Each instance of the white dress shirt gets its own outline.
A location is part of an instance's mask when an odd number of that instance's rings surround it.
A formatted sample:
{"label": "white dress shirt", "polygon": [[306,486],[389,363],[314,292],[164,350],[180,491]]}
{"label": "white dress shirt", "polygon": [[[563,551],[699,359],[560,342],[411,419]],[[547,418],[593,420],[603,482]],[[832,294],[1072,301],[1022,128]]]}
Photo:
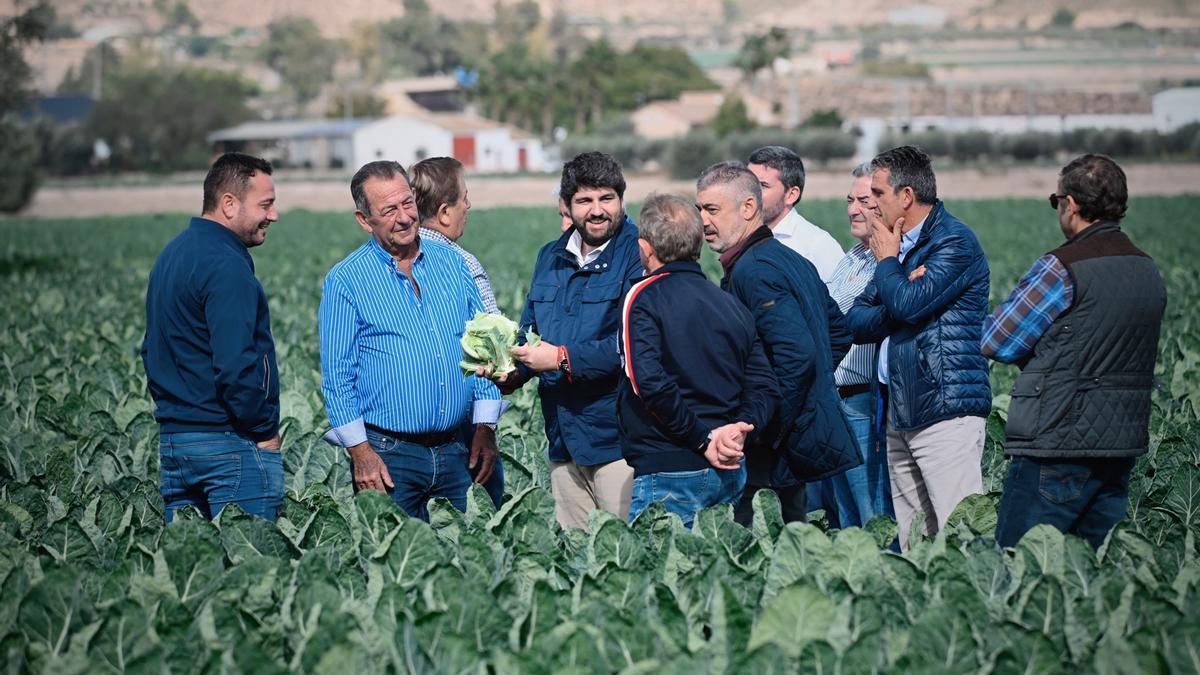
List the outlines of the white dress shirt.
{"label": "white dress shirt", "polygon": [[834,237],[824,230],[808,221],[793,208],[777,225],[772,228],[775,238],[811,262],[816,267],[822,281],[827,282],[831,279],[836,268],[845,253]]}

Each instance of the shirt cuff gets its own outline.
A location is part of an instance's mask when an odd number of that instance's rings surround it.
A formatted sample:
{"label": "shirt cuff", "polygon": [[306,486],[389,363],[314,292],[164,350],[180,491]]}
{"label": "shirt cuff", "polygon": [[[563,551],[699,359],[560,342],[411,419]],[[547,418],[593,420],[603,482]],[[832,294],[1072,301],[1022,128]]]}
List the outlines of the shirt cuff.
{"label": "shirt cuff", "polygon": [[496,424],[503,413],[507,410],[510,404],[507,400],[500,399],[498,400],[478,400],[473,402],[473,415],[472,420],[474,424]]}
{"label": "shirt cuff", "polygon": [[324,434],[323,438],[327,443],[345,448],[349,448],[364,442],[367,440],[364,418],[360,417],[355,420],[332,429]]}

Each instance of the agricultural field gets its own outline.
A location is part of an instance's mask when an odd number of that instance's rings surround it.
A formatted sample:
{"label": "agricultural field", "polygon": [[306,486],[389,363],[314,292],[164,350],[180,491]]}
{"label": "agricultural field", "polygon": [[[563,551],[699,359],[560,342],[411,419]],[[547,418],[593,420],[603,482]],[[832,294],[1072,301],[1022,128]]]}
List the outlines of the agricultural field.
{"label": "agricultural field", "polygon": [[[186,513],[164,527],[158,487],[157,431],[138,353],[144,327],[144,292],[151,263],[165,242],[187,224],[184,216],[0,221],[0,346],[0,668],[13,673],[199,672],[710,673],[915,673],[1200,673],[1200,295],[1200,244],[1195,223],[1200,197],[1133,199],[1125,230],[1160,263],[1171,298],[1161,348],[1150,451],[1135,468],[1128,517],[1097,554],[1081,540],[1038,527],[1014,551],[1001,552],[991,538],[1004,469],[1002,421],[1015,368],[994,368],[995,400],[985,457],[986,494],[966,501],[943,532],[902,556],[886,550],[896,526],[880,519],[864,530],[828,531],[819,512],[810,524],[782,524],[775,498],[759,494],[760,515],[750,530],[734,524],[728,507],[705,510],[690,533],[658,507],[632,525],[595,513],[589,531],[562,532],[554,522],[540,415],[532,386],[517,393],[500,429],[509,491],[499,511],[474,487],[466,514],[435,502],[430,525],[406,517],[378,492],[353,496],[345,455],[325,443],[315,316],[324,272],[366,236],[347,214],[287,212],[253,256],[270,301],[280,367],[288,496],[276,525],[228,508],[214,523]],[[1045,200],[950,201],[949,208],[976,229],[992,261],[992,301],[1002,299],[1036,257],[1062,240]],[[557,213],[550,208],[475,210],[463,242],[487,266],[506,314],[518,315],[537,247],[557,233]],[[848,242],[842,203],[805,201],[804,214]]]}

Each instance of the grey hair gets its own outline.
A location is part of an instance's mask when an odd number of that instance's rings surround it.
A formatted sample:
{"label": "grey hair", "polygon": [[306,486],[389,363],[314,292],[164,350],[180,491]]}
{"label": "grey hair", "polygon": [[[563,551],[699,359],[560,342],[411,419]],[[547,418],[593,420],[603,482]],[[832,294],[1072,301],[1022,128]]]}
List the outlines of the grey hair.
{"label": "grey hair", "polygon": [[758,177],[739,161],[726,161],[714,164],[705,169],[697,181],[697,193],[716,185],[726,185],[732,187],[734,200],[738,202],[753,195],[757,209],[762,210],[762,190]]}
{"label": "grey hair", "polygon": [[852,170],[852,176],[855,178],[868,177],[873,173],[872,169],[872,165],[870,161],[863,162],[855,166]]}
{"label": "grey hair", "polygon": [[371,207],[363,185],[370,179],[377,178],[389,180],[399,175],[407,181],[408,177],[402,165],[397,162],[388,160],[376,160],[363,165],[353,176],[350,187],[352,196],[357,210],[365,215],[371,215]]}
{"label": "grey hair", "polygon": [[888,183],[894,194],[908,186],[913,190],[917,203],[924,205],[933,205],[937,200],[936,178],[932,169],[930,158],[923,150],[915,146],[902,146],[879,153],[871,162],[872,172],[884,169],[889,169]]}
{"label": "grey hair", "polygon": [[645,201],[641,209],[638,220],[639,237],[647,241],[660,261],[667,263],[682,260],[698,261],[703,243],[704,227],[699,213],[692,202],[679,195],[652,193]]}

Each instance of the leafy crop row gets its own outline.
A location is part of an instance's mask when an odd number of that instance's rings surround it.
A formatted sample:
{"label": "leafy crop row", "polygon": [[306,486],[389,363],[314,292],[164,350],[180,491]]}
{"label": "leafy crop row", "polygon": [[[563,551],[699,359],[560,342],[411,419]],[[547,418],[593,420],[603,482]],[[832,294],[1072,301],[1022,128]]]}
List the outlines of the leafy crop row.
{"label": "leafy crop row", "polygon": [[[562,532],[554,523],[536,394],[531,387],[518,392],[500,427],[509,496],[498,512],[476,487],[465,514],[435,502],[430,525],[406,517],[380,494],[352,495],[346,458],[323,442],[315,316],[322,275],[362,234],[347,216],[287,213],[254,256],[270,300],[280,364],[288,495],[277,525],[257,520],[231,506],[214,523],[186,513],[164,527],[158,490],[157,434],[137,353],[144,324],[143,295],[150,262],[184,218],[4,223],[9,235],[0,252],[0,298],[7,309],[0,322],[0,665],[10,672],[678,672],[1200,672],[1200,433],[1200,332],[1197,328],[1200,244],[1179,234],[1197,199],[1135,200],[1126,229],[1161,263],[1171,296],[1148,456],[1139,462],[1131,487],[1129,516],[1100,551],[1045,527],[1033,530],[1013,553],[997,549],[991,535],[1002,474],[1002,419],[1014,369],[994,370],[997,398],[984,460],[988,494],[966,501],[943,532],[901,556],[884,550],[895,525],[878,520],[865,530],[825,531],[822,523],[782,525],[774,497],[758,495],[759,516],[750,530],[734,524],[727,507],[705,510],[691,533],[655,506],[632,527],[597,512],[588,531]],[[488,267],[506,314],[518,311],[536,247],[556,231],[553,209],[474,211],[466,243]],[[992,263],[995,301],[1058,236],[1051,211],[1022,201],[950,204],[980,235]],[[805,215],[828,225],[843,223],[837,203],[814,203]]]}

